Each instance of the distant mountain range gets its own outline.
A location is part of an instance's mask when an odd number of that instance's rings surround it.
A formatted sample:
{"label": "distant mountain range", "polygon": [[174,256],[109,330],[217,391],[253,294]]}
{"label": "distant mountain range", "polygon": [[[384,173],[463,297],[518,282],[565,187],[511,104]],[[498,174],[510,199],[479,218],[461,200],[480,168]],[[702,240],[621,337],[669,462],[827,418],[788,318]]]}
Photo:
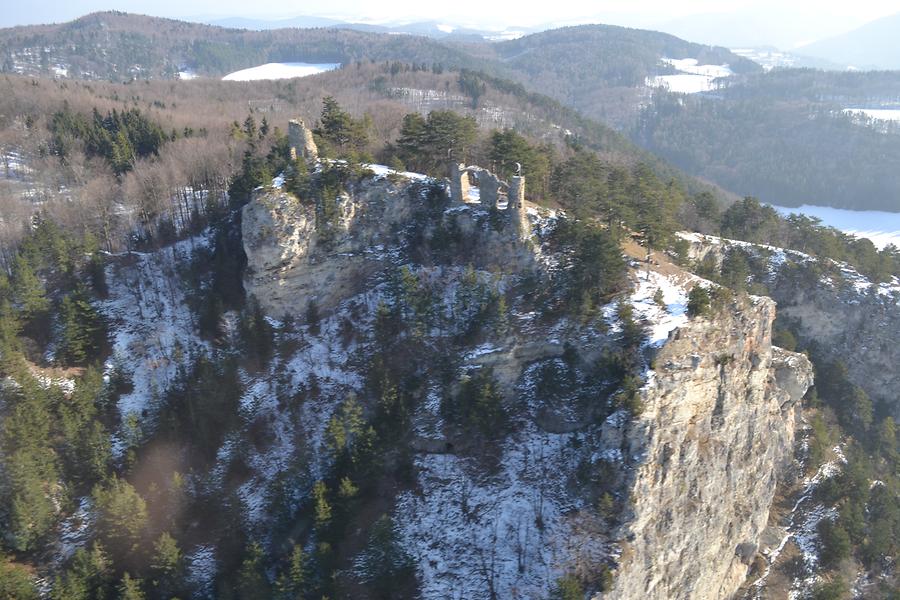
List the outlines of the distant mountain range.
{"label": "distant mountain range", "polygon": [[900,69],[900,13],[868,23],[855,30],[801,47],[796,51],[806,55],[820,57],[836,63],[848,65],[861,69],[883,69],[896,70]]}
{"label": "distant mountain range", "polygon": [[723,45],[733,48],[772,46],[785,50],[792,50],[802,43],[843,32],[854,25],[845,19],[830,15],[825,11],[814,11],[794,9],[787,7],[779,8],[777,18],[769,7],[754,2],[753,5],[736,11],[689,15],[658,24],[658,28],[683,38],[702,43]]}
{"label": "distant mountain range", "polygon": [[447,23],[440,21],[399,22],[374,24],[311,16],[300,16],[284,19],[258,19],[238,17],[219,18],[197,17],[188,20],[225,28],[264,31],[287,28],[335,28],[378,33],[420,35],[440,39],[452,38],[461,39],[470,38],[478,40],[499,40],[517,37],[545,29],[544,27],[526,27],[512,26],[500,29],[491,29],[464,27],[454,23]]}
{"label": "distant mountain range", "polygon": [[[393,61],[479,70],[496,76],[547,83],[541,89],[561,100],[568,100],[576,87],[591,86],[643,87],[647,77],[670,72],[662,58],[695,58],[702,64],[729,64],[736,73],[760,71],[760,66],[723,48],[691,43],[664,33],[606,25],[585,25],[540,32],[512,40],[490,41],[503,33],[452,28],[433,21],[394,26],[340,23],[327,19],[302,17],[279,22],[260,22],[229,18],[218,26],[116,12],[94,13],[68,23],[0,29],[0,71],[50,75],[64,69],[69,77],[98,79],[175,77],[180,68],[188,68],[198,75],[217,77],[236,70],[271,62],[350,63],[360,60]],[[253,30],[233,28],[277,23],[278,29]]]}

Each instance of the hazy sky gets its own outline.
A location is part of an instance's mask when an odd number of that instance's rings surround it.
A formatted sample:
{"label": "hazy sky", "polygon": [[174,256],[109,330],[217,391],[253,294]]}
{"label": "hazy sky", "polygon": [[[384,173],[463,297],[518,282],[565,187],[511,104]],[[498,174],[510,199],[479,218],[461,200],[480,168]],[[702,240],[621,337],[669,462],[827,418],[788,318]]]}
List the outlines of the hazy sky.
{"label": "hazy sky", "polygon": [[276,17],[315,15],[370,21],[437,19],[470,26],[482,26],[560,24],[582,22],[603,22],[635,26],[660,28],[669,21],[691,15],[702,14],[719,22],[723,15],[752,15],[757,19],[769,20],[778,26],[798,29],[795,38],[816,38],[852,28],[866,21],[900,11],[896,0],[762,0],[589,0],[557,0],[548,3],[471,0],[455,0],[451,2],[424,2],[420,0],[331,0],[324,2],[276,0],[159,0],[1,0],[5,6],[0,12],[0,26],[66,21],[89,12],[111,9],[178,18],[207,16]]}

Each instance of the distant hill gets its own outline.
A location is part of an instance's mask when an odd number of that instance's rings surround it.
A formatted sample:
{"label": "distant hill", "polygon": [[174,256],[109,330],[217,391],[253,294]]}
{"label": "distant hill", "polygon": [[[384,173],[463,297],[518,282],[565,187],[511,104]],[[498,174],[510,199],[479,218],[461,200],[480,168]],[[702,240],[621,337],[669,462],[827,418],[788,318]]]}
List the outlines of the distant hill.
{"label": "distant hill", "polygon": [[286,28],[301,28],[330,27],[344,25],[344,21],[322,17],[304,16],[282,19],[257,19],[241,17],[211,18],[204,18],[200,17],[188,19],[190,21],[202,23],[226,28],[256,30],[266,30]]}
{"label": "distant hill", "polygon": [[900,169],[896,168],[900,150],[900,126],[884,123],[879,126],[861,124],[842,111],[848,107],[874,107],[900,99],[900,72],[830,72],[794,69],[774,71],[734,83],[712,96],[675,97],[658,94],[643,112],[631,138],[646,148],[689,173],[713,181],[727,189],[756,196],[776,205],[795,206],[806,204],[861,210],[866,209],[900,212]]}
{"label": "distant hill", "polygon": [[791,49],[806,41],[823,38],[845,32],[857,24],[823,10],[818,11],[792,7],[785,3],[779,6],[776,18],[769,3],[755,2],[741,9],[723,12],[695,14],[677,18],[659,24],[658,29],[683,38],[702,43],[724,45],[734,49],[772,45],[783,49]]}
{"label": "distant hill", "polygon": [[[620,129],[629,128],[649,93],[647,78],[674,72],[662,58],[695,59],[701,64],[728,64],[736,74],[761,72],[761,66],[724,48],[694,44],[664,33],[604,25],[586,25],[541,32],[512,40],[492,42],[488,38],[497,32],[445,28],[440,22],[425,22],[402,25],[403,36],[393,27],[312,21],[324,27],[309,29],[290,27],[260,30],[235,29],[117,12],[95,13],[65,24],[21,27],[0,30],[0,70],[30,75],[63,75],[70,78],[125,80],[135,78],[175,78],[180,71],[189,70],[200,76],[219,77],[238,70],[270,62],[351,63],[358,61],[397,61],[444,68],[469,69],[516,81]],[[263,24],[232,19],[221,23],[237,27]],[[294,19],[279,24],[295,24]]]}
{"label": "distant hill", "polygon": [[[536,83],[536,87],[567,103],[583,95],[583,90],[599,87],[643,87],[646,77],[667,72],[661,58],[696,58],[702,63],[728,64],[738,73],[759,71],[759,66],[722,48],[693,44],[667,34],[605,25],[589,25],[542,32],[512,40],[493,43],[484,38],[495,36],[496,32],[452,28],[430,21],[394,26],[340,23],[329,20],[302,18],[270,22],[236,19],[221,20],[218,26],[116,12],[101,12],[63,24],[19,27],[0,30],[0,52],[2,71],[49,75],[62,68],[73,78],[104,79],[173,77],[184,66],[201,75],[219,76],[235,70],[270,62],[348,63],[358,60],[390,60],[458,68],[468,68]],[[314,29],[298,29],[297,25],[315,25]],[[264,30],[234,29],[256,27]]]}
{"label": "distant hill", "polygon": [[470,45],[466,49],[502,66],[505,74],[582,112],[588,116],[624,129],[631,125],[637,109],[650,93],[645,83],[648,77],[673,72],[660,60],[664,58],[694,58],[701,64],[728,65],[737,74],[761,73],[761,66],[724,48],[691,43],[665,33],[607,25],[594,24],[560,28],[492,44]]}
{"label": "distant hill", "polygon": [[803,54],[823,58],[836,63],[850,65],[862,69],[870,68],[900,70],[900,13],[879,19],[850,32],[823,40],[801,47],[797,51]]}
{"label": "distant hill", "polygon": [[226,28],[262,31],[290,28],[327,28],[349,29],[375,33],[420,35],[440,39],[444,38],[467,39],[478,41],[508,34],[510,29],[520,32],[534,31],[528,28],[509,28],[501,32],[490,30],[460,27],[449,25],[438,21],[403,22],[379,24],[361,23],[314,16],[298,16],[284,19],[258,19],[238,17],[218,18],[210,18],[198,17],[187,20]]}
{"label": "distant hill", "polygon": [[218,77],[237,70],[270,62],[349,63],[359,60],[387,61],[391,60],[476,68],[477,61],[465,53],[424,36],[400,36],[331,28],[302,29],[292,28],[263,31],[249,31],[118,12],[104,12],[89,15],[68,23],[0,29],[0,66],[3,71],[34,75],[64,73],[69,77],[89,79],[174,78],[181,69],[188,68],[200,75]]}

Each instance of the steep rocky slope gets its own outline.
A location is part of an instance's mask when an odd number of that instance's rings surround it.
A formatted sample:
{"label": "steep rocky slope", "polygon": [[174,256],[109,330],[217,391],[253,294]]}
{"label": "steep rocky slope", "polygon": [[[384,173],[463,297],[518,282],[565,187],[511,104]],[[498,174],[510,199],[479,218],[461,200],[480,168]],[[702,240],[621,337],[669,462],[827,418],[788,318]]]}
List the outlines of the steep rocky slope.
{"label": "steep rocky slope", "polygon": [[900,385],[900,373],[895,367],[900,361],[900,349],[895,341],[900,333],[900,282],[895,278],[887,282],[875,284],[848,265],[827,259],[817,259],[800,252],[695,234],[685,234],[685,238],[690,242],[690,257],[697,262],[707,258],[720,266],[727,253],[737,248],[757,258],[763,269],[751,275],[753,280],[766,286],[772,298],[778,302],[780,316],[794,321],[803,340],[811,344],[830,361],[840,360],[846,365],[851,380],[866,391],[872,399],[887,406],[896,418],[900,418],[900,404],[893,393]]}
{"label": "steep rocky slope", "polygon": [[630,490],[633,514],[627,524],[622,565],[611,598],[728,598],[743,581],[754,558],[782,469],[791,458],[800,400],[812,382],[812,370],[807,358],[770,345],[776,305],[770,299],[753,297],[745,303],[729,306],[713,319],[697,319],[677,330],[655,358],[656,370],[642,391],[644,411],[624,432],[625,456],[632,457]]}
{"label": "steep rocky slope", "polygon": [[[687,290],[699,280],[669,265],[634,273],[636,291],[603,308],[600,322],[541,317],[523,296],[513,296],[504,329],[459,347],[445,344],[452,331],[430,330],[428,346],[457,371],[471,376],[489,367],[498,378],[512,426],[485,458],[472,455],[473,436],[449,423],[442,408],[446,392],[435,373],[425,375],[422,400],[414,414],[415,489],[399,492],[393,514],[414,564],[424,598],[528,598],[545,595],[557,579],[572,572],[600,589],[606,570],[614,573],[612,587],[598,598],[726,598],[739,587],[757,550],[781,469],[792,455],[797,406],[813,378],[808,360],[770,345],[775,306],[770,299],[753,297],[724,303],[710,317],[686,318]],[[336,200],[340,216],[325,228],[316,226],[316,207],[278,189],[261,193],[244,209],[243,232],[248,261],[247,289],[271,316],[300,318],[312,299],[323,310],[343,314],[350,304],[366,305],[357,322],[368,323],[391,283],[384,272],[405,267],[430,286],[443,310],[453,311],[469,263],[478,279],[509,290],[530,273],[553,274],[561,261],[547,241],[562,215],[525,204],[517,216],[511,208],[448,200],[441,183],[379,170],[377,178],[364,178]],[[603,352],[621,347],[624,323],[616,316],[621,303],[631,304],[648,333],[641,351],[646,361],[637,416],[617,405],[616,390],[587,374]],[[464,261],[409,262],[419,240],[450,227],[468,241]],[[565,373],[579,383],[564,394],[546,394],[547,372]],[[611,503],[602,511],[597,508],[600,497]],[[664,307],[653,300],[659,289]]]}

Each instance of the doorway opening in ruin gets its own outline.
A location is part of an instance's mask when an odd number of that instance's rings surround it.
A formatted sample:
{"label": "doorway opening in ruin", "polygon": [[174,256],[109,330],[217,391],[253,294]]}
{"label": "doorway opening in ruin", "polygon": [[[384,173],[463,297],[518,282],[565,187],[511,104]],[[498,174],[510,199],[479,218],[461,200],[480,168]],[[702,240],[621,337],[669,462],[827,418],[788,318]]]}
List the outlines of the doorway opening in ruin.
{"label": "doorway opening in ruin", "polygon": [[468,203],[481,203],[481,191],[479,183],[479,179],[476,173],[468,169],[465,174],[467,178],[468,184],[467,192],[464,201]]}

